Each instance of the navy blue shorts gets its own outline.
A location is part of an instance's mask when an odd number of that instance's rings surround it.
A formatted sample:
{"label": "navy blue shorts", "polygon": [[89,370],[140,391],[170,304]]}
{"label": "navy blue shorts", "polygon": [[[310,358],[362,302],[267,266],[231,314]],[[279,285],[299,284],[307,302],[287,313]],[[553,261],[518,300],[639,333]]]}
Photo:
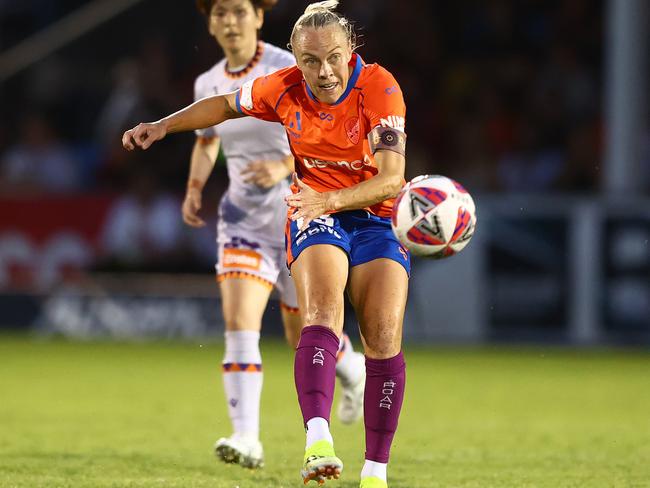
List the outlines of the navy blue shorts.
{"label": "navy blue shorts", "polygon": [[303,250],[310,246],[320,244],[331,244],[339,247],[346,252],[351,267],[365,263],[380,258],[386,258],[397,262],[404,267],[408,275],[410,275],[411,262],[409,253],[401,244],[392,232],[390,218],[382,218],[363,210],[354,210],[336,213],[313,220],[305,230],[299,233],[297,221],[288,220],[285,236],[285,243],[287,247],[287,265],[290,269],[293,262]]}

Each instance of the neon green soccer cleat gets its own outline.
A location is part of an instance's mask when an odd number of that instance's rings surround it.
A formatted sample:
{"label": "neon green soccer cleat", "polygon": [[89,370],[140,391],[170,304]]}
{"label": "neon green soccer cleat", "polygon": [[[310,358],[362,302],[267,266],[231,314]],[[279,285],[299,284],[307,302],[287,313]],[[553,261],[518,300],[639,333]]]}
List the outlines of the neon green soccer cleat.
{"label": "neon green soccer cleat", "polygon": [[313,480],[317,482],[319,486],[324,484],[326,479],[338,479],[343,469],[343,463],[335,454],[334,449],[332,444],[325,440],[320,440],[311,445],[305,452],[304,463],[301,473],[304,485]]}
{"label": "neon green soccer cleat", "polygon": [[371,476],[373,477],[368,477],[361,479],[360,488],[388,488],[387,482],[377,477]]}

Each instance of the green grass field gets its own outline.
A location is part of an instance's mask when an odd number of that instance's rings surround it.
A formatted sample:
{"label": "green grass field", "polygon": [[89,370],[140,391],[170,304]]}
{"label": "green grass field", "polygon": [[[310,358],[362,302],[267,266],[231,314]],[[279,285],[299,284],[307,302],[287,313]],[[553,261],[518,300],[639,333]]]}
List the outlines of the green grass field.
{"label": "green grass field", "polygon": [[[131,344],[50,342],[0,335],[0,487],[139,487],[282,488],[303,486],[299,475],[304,439],[292,378],[292,355],[282,343],[263,343],[265,382],[262,412],[262,436],[266,453],[266,469],[254,472],[218,463],[210,450],[217,437],[230,433],[221,388],[219,368],[222,351],[220,344],[154,343]],[[404,409],[389,468],[390,488],[479,487],[650,487],[650,354],[638,352],[581,351],[548,349],[420,349],[407,346],[408,384]],[[334,419],[333,429],[338,455],[347,463],[341,481],[326,483],[326,487],[357,488],[359,471],[363,460],[363,426],[344,427]]]}

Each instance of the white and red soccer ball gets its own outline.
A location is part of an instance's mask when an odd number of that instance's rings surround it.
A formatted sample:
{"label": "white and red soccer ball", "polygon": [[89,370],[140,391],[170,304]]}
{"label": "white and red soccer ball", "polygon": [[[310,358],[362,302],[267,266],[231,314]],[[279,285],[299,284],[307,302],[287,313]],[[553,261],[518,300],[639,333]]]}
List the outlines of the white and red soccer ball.
{"label": "white and red soccer ball", "polygon": [[447,177],[434,175],[423,175],[415,178],[405,185],[396,198],[392,212],[392,229],[401,243],[415,255],[436,258],[448,257],[461,251],[469,242],[474,232],[476,224],[475,205],[471,196],[459,183]]}

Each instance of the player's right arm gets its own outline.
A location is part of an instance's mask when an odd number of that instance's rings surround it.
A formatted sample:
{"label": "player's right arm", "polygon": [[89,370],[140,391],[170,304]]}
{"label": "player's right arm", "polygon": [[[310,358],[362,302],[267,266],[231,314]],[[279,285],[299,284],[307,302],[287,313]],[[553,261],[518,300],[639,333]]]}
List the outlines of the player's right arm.
{"label": "player's right arm", "polygon": [[197,137],[192,152],[186,192],[182,207],[182,212],[184,223],[193,227],[204,227],[206,222],[197,215],[202,206],[202,191],[213,169],[219,151],[220,141],[219,137]]}
{"label": "player's right arm", "polygon": [[144,150],[149,148],[154,142],[163,138],[168,134],[179,132],[201,129],[216,125],[227,120],[244,116],[237,108],[236,101],[236,92],[223,95],[217,95],[201,99],[179,111],[153,123],[141,123],[123,134],[122,142],[125,149],[132,150],[137,146]]}

